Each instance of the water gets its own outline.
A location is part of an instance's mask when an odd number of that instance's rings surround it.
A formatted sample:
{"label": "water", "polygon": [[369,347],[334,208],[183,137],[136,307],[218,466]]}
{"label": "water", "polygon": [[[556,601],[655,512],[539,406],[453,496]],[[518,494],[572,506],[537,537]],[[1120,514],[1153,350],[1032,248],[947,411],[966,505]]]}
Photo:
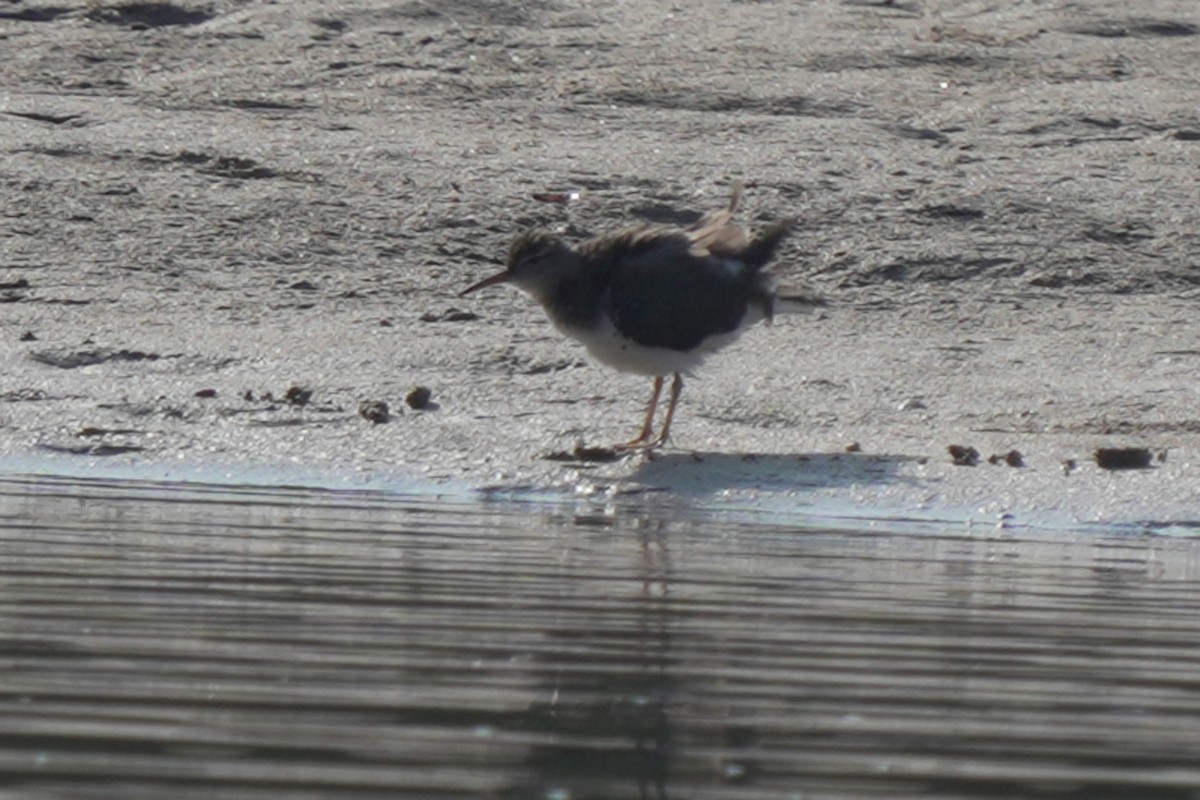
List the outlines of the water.
{"label": "water", "polygon": [[800,517],[783,524],[673,506],[665,500],[475,503],[380,493],[214,487],[38,478],[0,480],[0,797],[6,798],[717,798],[1200,798],[1200,541],[1118,531],[1013,530],[956,524],[865,523],[839,531]]}

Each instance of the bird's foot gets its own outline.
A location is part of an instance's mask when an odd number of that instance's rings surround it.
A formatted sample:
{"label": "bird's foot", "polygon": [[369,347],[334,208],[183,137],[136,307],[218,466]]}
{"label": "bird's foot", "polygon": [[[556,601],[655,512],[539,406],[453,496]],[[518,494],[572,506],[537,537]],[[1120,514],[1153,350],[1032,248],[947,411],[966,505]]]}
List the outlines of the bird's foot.
{"label": "bird's foot", "polygon": [[662,448],[665,444],[667,440],[662,436],[652,439],[648,436],[644,436],[624,443],[613,445],[611,449],[617,452],[628,453],[639,452],[647,454]]}

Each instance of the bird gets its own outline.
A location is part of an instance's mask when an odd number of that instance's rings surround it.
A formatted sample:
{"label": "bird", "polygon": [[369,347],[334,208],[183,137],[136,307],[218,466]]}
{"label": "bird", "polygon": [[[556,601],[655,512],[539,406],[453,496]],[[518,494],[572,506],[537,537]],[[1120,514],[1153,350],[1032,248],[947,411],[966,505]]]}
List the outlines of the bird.
{"label": "bird", "polygon": [[[754,236],[733,221],[745,184],[735,183],[727,206],[708,213],[688,228],[646,223],[621,228],[571,246],[559,236],[542,229],[528,230],[516,237],[509,250],[505,269],[462,290],[459,297],[499,284],[512,284],[537,300],[556,329],[583,344],[593,358],[619,371],[653,377],[653,389],[639,435],[612,448],[618,451],[660,449],[667,441],[685,380],[711,354],[735,341],[745,329],[761,321],[771,322],[777,311],[804,312],[826,304],[825,298],[806,286],[782,289],[765,269],[796,222],[795,218],[779,219]],[[654,431],[655,416],[667,376],[672,378],[667,410],[657,437]]]}

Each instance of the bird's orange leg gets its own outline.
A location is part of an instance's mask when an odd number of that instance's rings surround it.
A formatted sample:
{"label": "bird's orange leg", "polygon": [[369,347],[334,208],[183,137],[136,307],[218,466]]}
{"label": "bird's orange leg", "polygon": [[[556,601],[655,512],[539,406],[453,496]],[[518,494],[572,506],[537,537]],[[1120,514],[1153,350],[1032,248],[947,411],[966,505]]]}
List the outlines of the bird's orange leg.
{"label": "bird's orange leg", "polygon": [[653,419],[665,380],[660,375],[654,378],[654,389],[648,405],[643,427],[639,435],[634,439],[628,442],[613,446],[615,450],[637,449],[650,440],[653,430]]}
{"label": "bird's orange leg", "polygon": [[[649,449],[660,447],[668,440],[670,428],[676,408],[684,383],[681,374],[675,372],[672,384],[669,404],[661,431],[658,437],[648,445]],[[659,377],[658,381],[663,380]]]}

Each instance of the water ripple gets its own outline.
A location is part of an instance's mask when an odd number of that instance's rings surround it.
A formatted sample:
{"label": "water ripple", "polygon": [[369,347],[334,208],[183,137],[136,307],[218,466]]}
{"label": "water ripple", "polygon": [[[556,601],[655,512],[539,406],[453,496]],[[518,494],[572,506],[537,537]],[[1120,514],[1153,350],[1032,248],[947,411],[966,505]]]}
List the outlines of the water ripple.
{"label": "water ripple", "polygon": [[495,797],[499,798],[784,797],[827,798],[1190,798],[1200,796],[1200,544],[1191,539],[921,524],[835,530],[807,524],[750,524],[659,503],[484,503],[386,494],[37,478],[0,480],[0,793],[7,797],[184,798]]}

